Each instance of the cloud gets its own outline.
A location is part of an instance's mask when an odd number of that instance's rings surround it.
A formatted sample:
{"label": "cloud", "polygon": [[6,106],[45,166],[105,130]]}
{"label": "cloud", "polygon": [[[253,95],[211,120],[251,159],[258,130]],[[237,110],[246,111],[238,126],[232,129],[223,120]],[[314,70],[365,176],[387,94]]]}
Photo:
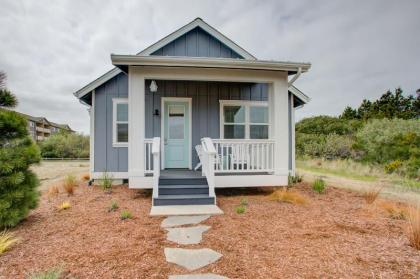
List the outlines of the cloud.
{"label": "cloud", "polygon": [[87,133],[89,129],[89,119],[85,107],[71,94],[111,68],[110,53],[136,53],[195,18],[199,16],[259,58],[311,62],[313,67],[296,82],[297,86],[312,98],[312,102],[297,112],[297,118],[319,114],[339,114],[346,105],[358,105],[363,98],[375,98],[387,90],[400,86],[408,93],[414,93],[419,86],[420,66],[420,35],[418,37],[420,1],[396,1],[386,0],[355,2],[347,1],[192,1],[138,1],[134,0],[116,1],[11,1],[0,0],[0,69],[8,73],[8,87],[18,96],[20,103],[18,110],[34,115],[43,116],[56,122],[69,123],[73,129]]}

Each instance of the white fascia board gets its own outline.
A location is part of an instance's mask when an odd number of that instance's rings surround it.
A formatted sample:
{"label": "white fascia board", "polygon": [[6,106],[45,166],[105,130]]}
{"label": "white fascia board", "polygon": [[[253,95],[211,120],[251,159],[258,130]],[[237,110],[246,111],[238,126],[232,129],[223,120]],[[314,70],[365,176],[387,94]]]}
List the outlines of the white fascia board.
{"label": "white fascia board", "polygon": [[308,71],[312,64],[306,63],[287,62],[275,61],[251,60],[224,58],[191,57],[154,56],[124,55],[119,55],[111,54],[112,63],[117,66],[151,66],[174,67],[186,67],[209,68],[245,69],[257,70],[280,71],[297,71],[300,67],[303,73],[304,72]]}
{"label": "white fascia board", "polygon": [[293,85],[288,88],[288,89],[291,93],[300,99],[306,104],[307,103],[311,100],[310,97],[309,97]]}
{"label": "white fascia board", "polygon": [[200,18],[196,18],[196,19],[172,33],[155,43],[139,53],[137,54],[144,56],[150,55],[157,50],[180,37],[190,31],[197,27],[201,28],[212,36],[214,37],[233,50],[246,59],[252,60],[256,60],[256,58],[248,52],[214,28],[205,22]]}
{"label": "white fascia board", "polygon": [[117,75],[122,72],[119,68],[116,67],[114,68],[93,81],[74,93],[73,93],[76,97],[80,99],[81,98],[98,87]]}

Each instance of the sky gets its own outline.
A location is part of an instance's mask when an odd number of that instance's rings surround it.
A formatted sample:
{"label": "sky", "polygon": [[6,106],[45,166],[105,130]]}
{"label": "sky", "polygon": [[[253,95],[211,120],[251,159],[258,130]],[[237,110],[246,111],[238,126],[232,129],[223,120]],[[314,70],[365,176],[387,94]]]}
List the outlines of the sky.
{"label": "sky", "polygon": [[309,62],[313,65],[309,72],[302,75],[294,84],[311,98],[311,102],[296,112],[296,119],[300,119],[314,115],[339,115],[347,105],[358,106],[364,98],[375,99],[389,89],[401,87],[406,94],[415,94],[416,89],[420,88],[420,0],[384,0],[346,1],[342,0],[318,1],[241,0],[179,1],[101,0],[95,1],[0,0],[0,70],[8,75],[7,86],[19,99],[18,111],[37,116],[43,116],[54,122],[67,123],[76,131],[89,134],[89,118],[86,107],[78,102],[73,93],[112,68],[110,53],[134,54],[198,17],[203,19],[259,59],[301,62]]}

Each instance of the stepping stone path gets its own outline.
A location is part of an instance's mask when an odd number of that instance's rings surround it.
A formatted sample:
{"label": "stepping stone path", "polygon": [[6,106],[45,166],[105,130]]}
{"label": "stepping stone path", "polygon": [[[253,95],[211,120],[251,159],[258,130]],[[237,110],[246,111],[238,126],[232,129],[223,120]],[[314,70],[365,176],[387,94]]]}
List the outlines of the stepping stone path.
{"label": "stepping stone path", "polygon": [[210,226],[204,226],[200,226],[181,228],[171,228],[165,229],[168,231],[167,238],[169,240],[176,243],[185,245],[192,244],[197,244],[201,242],[202,238],[202,234],[209,229],[210,229]]}
{"label": "stepping stone path", "polygon": [[[197,226],[181,227],[187,225],[196,225],[208,219],[211,215],[197,215],[193,216],[170,216],[163,220],[161,227],[167,230],[167,240],[174,242],[181,245],[198,244],[201,242],[203,233],[210,229],[210,226],[200,225]],[[222,254],[208,248],[195,249],[173,248],[165,248],[164,251],[167,262],[173,263],[183,267],[190,271],[192,271],[206,266],[215,262],[222,257]],[[206,274],[171,275],[168,279],[229,279],[226,277],[215,274],[208,273]]]}

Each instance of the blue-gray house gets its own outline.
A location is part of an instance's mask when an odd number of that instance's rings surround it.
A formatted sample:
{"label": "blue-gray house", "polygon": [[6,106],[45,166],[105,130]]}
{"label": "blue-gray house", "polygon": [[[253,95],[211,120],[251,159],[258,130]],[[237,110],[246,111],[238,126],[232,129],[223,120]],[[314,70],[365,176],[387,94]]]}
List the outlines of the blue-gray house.
{"label": "blue-gray house", "polygon": [[215,204],[215,187],[250,187],[287,185],[288,175],[294,173],[294,110],[309,101],[308,97],[291,84],[302,74],[308,71],[311,65],[304,63],[259,60],[199,18],[198,18],[135,55],[111,54],[111,60],[114,68],[76,92],[75,96],[83,103],[90,106],[91,140],[91,178],[100,179],[105,172],[116,179],[128,179],[129,188],[153,188],[153,205]]}

